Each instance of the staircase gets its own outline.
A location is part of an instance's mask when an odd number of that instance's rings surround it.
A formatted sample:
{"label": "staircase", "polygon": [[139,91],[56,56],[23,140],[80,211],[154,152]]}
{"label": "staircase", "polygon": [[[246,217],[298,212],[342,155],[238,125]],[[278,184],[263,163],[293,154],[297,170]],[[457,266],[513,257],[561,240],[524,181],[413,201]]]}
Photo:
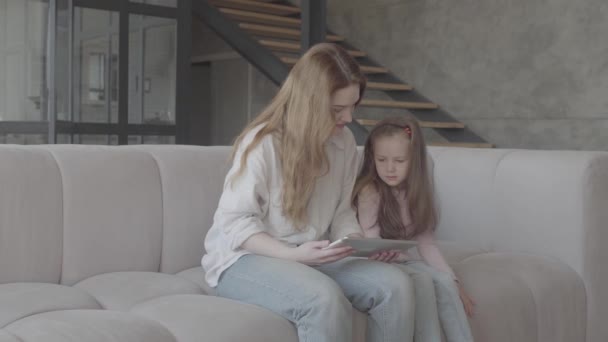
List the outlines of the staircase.
{"label": "staircase", "polygon": [[[360,103],[360,108],[355,113],[357,123],[369,129],[383,117],[401,115],[408,112],[417,118],[427,137],[428,144],[432,146],[443,146],[489,148],[493,147],[440,107],[420,94],[410,85],[402,81],[388,70],[377,63],[364,52],[350,45],[344,37],[327,32],[326,41],[341,45],[357,60],[368,79],[366,96]],[[235,22],[239,29],[247,33],[260,45],[269,50],[286,65],[290,67],[296,63],[301,52],[300,37],[300,9],[292,5],[270,1],[256,0],[208,0],[209,4],[213,5],[221,14]]]}

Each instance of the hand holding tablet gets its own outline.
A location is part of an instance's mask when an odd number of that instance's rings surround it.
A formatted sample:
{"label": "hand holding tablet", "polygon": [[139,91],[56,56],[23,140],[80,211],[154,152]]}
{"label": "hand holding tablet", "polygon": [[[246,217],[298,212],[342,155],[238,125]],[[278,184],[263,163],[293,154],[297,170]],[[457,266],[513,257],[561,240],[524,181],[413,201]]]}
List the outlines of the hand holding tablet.
{"label": "hand holding tablet", "polygon": [[344,246],[350,246],[357,251],[351,256],[368,257],[378,252],[384,251],[397,250],[405,251],[408,249],[417,245],[417,241],[384,239],[374,238],[363,238],[345,237],[331,243],[331,244],[324,248],[327,249]]}

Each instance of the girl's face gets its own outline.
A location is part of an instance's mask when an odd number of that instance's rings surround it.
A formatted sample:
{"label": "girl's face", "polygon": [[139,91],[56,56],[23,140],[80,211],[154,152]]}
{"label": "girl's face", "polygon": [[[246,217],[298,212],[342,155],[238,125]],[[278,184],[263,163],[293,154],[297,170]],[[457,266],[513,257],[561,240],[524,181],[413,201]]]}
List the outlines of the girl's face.
{"label": "girl's face", "polygon": [[358,84],[352,84],[347,87],[336,90],[331,97],[331,111],[335,117],[336,121],[335,127],[333,131],[333,135],[339,135],[346,124],[351,122],[353,118],[353,114],[357,101],[358,103],[359,97],[360,89]]}
{"label": "girl's face", "polygon": [[402,184],[405,180],[407,176],[410,160],[410,142],[405,133],[380,137],[375,140],[373,151],[376,170],[380,178],[388,185],[392,187],[396,187]]}

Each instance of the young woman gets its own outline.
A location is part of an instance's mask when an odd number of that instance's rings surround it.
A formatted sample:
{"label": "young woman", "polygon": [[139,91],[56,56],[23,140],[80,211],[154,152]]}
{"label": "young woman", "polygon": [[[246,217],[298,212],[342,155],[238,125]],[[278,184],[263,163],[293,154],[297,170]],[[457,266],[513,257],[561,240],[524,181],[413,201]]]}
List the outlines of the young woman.
{"label": "young woman", "polygon": [[295,65],[277,94],[265,110],[247,126],[235,142],[232,167],[228,173],[214,221],[205,241],[206,254],[202,261],[208,283],[217,289],[217,295],[265,307],[295,323],[300,341],[330,342],[352,342],[352,308],[368,313],[368,341],[404,342],[413,339],[413,286],[408,275],[390,264],[365,259],[347,258],[353,251],[348,247],[324,249],[333,240],[346,236],[363,236],[350,200],[357,171],[357,154],[354,136],[344,125],[352,120],[352,112],[362,97],[366,82],[356,62],[341,47],[323,42],[311,48]]}

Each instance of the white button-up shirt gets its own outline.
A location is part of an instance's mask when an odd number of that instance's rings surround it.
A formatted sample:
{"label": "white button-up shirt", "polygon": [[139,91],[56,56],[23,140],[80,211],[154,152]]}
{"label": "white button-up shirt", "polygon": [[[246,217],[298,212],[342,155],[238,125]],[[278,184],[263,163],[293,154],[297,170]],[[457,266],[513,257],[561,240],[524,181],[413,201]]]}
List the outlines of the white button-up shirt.
{"label": "white button-up shirt", "polygon": [[355,212],[351,205],[351,194],[358,170],[358,156],[354,136],[347,127],[338,135],[332,136],[326,144],[326,151],[329,162],[329,172],[318,178],[307,208],[308,224],[300,230],[296,230],[294,224],[282,214],[282,179],[279,156],[273,137],[268,135],[249,153],[243,173],[230,184],[229,179],[239,170],[241,154],[261,128],[260,126],[248,133],[240,144],[224,184],[224,189],[214,216],[214,222],[206,236],[205,243],[206,254],[202,259],[202,265],[206,272],[206,280],[210,286],[215,287],[222,273],[242,256],[249,253],[241,248],[242,243],[256,233],[265,232],[286,244],[294,246],[310,241],[328,238],[334,240],[353,233],[363,233],[357,221]]}

